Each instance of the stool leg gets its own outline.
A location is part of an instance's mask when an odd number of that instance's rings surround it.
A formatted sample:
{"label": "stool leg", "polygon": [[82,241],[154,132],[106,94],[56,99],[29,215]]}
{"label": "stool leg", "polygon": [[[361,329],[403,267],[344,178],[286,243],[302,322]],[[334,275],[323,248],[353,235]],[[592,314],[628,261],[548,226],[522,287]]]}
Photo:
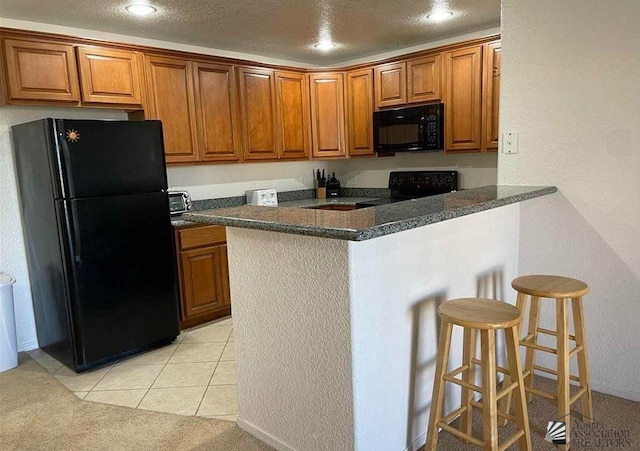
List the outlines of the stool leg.
{"label": "stool leg", "polygon": [[439,345],[438,348],[433,391],[430,410],[430,416],[427,434],[427,441],[425,447],[425,451],[436,451],[438,436],[438,429],[437,422],[440,421],[443,405],[445,383],[443,376],[447,370],[453,324],[443,320],[440,327]]}
{"label": "stool leg", "polygon": [[519,449],[522,451],[527,451],[532,449],[530,431],[525,396],[525,391],[519,352],[519,336],[518,327],[517,326],[505,330],[508,364],[510,373],[518,383],[518,387],[513,390],[515,416],[517,425],[525,434],[519,440]]}
{"label": "stool leg", "polygon": [[[499,410],[507,415],[510,412],[512,396],[512,391],[504,397],[499,401]],[[516,306],[523,316],[526,306],[526,300],[527,296],[523,293],[518,292],[516,302]],[[510,385],[512,378],[510,374],[509,376],[505,376],[504,381],[502,386],[506,387]],[[509,421],[505,418],[500,418],[499,421],[500,426],[506,426]],[[519,329],[519,325],[514,328],[519,340],[520,334]],[[519,359],[519,351],[515,354],[517,354]],[[507,357],[509,352],[507,348]],[[507,367],[509,364],[507,361]],[[507,334],[505,332],[505,337]]]}
{"label": "stool leg", "polygon": [[[527,336],[532,335],[534,343],[537,343],[539,321],[540,303],[539,297],[531,296],[531,303],[529,317]],[[525,369],[529,371],[528,375],[525,379],[525,388],[532,388],[534,384],[534,376],[535,354],[536,350],[532,348],[526,348],[525,365]],[[527,392],[526,396],[528,404],[533,398],[533,393]]]}
{"label": "stool leg", "polygon": [[593,415],[592,400],[590,386],[590,378],[589,373],[587,348],[585,338],[584,316],[582,306],[582,298],[578,297],[571,300],[572,306],[576,346],[582,345],[583,349],[577,355],[579,374],[579,382],[581,387],[586,387],[586,391],[581,400],[582,405],[581,410],[583,422],[590,423],[593,421]]}
{"label": "stool leg", "polygon": [[[467,365],[469,369],[465,371],[463,380],[474,385],[474,377],[475,373],[472,360],[475,356],[476,329],[464,327],[464,334],[463,357],[463,364]],[[466,411],[461,416],[460,430],[470,436],[472,432],[472,410],[471,401],[473,396],[472,391],[462,386],[461,406],[466,407]]]}
{"label": "stool leg", "polygon": [[482,404],[483,418],[484,450],[498,450],[497,412],[496,391],[496,376],[495,341],[495,330],[481,330],[481,342],[482,364],[482,391],[483,397]]}
{"label": "stool leg", "polygon": [[556,302],[557,357],[558,386],[557,391],[557,420],[566,422],[566,435],[567,445],[560,445],[560,449],[565,450],[569,449],[570,433],[570,396],[569,345],[569,341],[568,320],[566,308],[566,299],[557,297]]}

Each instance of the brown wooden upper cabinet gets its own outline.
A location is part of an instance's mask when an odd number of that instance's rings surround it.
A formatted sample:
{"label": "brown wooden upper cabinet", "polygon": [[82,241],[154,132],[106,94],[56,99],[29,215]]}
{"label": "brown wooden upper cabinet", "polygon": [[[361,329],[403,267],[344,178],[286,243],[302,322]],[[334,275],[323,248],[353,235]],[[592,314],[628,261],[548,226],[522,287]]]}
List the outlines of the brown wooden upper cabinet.
{"label": "brown wooden upper cabinet", "polygon": [[233,66],[198,62],[194,62],[193,67],[195,102],[197,131],[200,161],[236,161],[240,160],[241,139],[240,132],[241,130],[237,104],[236,83],[235,75]]}
{"label": "brown wooden upper cabinet", "polygon": [[126,50],[119,50],[93,46],[77,46],[77,51],[82,101],[86,103],[131,105],[140,107],[142,103],[142,69],[141,56],[138,52]]}
{"label": "brown wooden upper cabinet", "polygon": [[375,68],[375,104],[377,108],[400,106],[413,103],[433,102],[441,99],[441,77],[442,67],[440,54],[436,54],[395,63],[380,65]]}
{"label": "brown wooden upper cabinet", "polygon": [[400,62],[381,65],[375,67],[375,106],[378,108],[402,105],[407,104],[406,73],[406,62]]}
{"label": "brown wooden upper cabinet", "polygon": [[311,108],[312,130],[313,156],[317,158],[328,157],[341,157],[346,155],[344,107],[344,78],[342,73],[320,73],[310,75]]}
{"label": "brown wooden upper cabinet", "polygon": [[162,120],[166,161],[170,163],[194,162],[199,160],[197,136],[196,115],[193,82],[193,64],[188,60],[146,55],[145,60],[145,69],[147,80],[148,104],[145,117],[149,119],[157,119]]}
{"label": "brown wooden upper cabinet", "polygon": [[407,61],[407,87],[408,91],[407,100],[408,103],[430,102],[436,101],[441,99],[441,54],[415,59]]}
{"label": "brown wooden upper cabinet", "polygon": [[353,156],[374,155],[372,126],[374,106],[373,69],[363,69],[349,72],[346,75],[346,114],[347,126],[348,148],[349,155]]}
{"label": "brown wooden upper cabinet", "polygon": [[309,107],[307,78],[303,73],[277,71],[275,75],[276,89],[276,102],[278,137],[278,158],[283,159],[304,159],[309,157],[311,148],[310,137]]}
{"label": "brown wooden upper cabinet", "polygon": [[500,67],[501,45],[500,41],[495,41],[484,45],[483,84],[483,110],[482,114],[483,130],[483,150],[488,151],[497,151],[498,147],[499,133],[499,108],[500,86]]}
{"label": "brown wooden upper cabinet", "polygon": [[248,67],[238,67],[240,90],[240,111],[242,123],[243,151],[244,160],[278,159],[278,147],[276,119],[275,75],[273,70]]}
{"label": "brown wooden upper cabinet", "polygon": [[6,39],[3,46],[7,77],[5,99],[7,103],[49,102],[54,103],[76,103],[80,101],[80,97],[77,68],[73,46],[64,44]]}
{"label": "brown wooden upper cabinet", "polygon": [[482,147],[482,126],[481,122],[482,106],[481,101],[482,69],[482,45],[478,45],[444,53],[445,91],[444,99],[445,107],[445,150],[450,151],[480,151]]}

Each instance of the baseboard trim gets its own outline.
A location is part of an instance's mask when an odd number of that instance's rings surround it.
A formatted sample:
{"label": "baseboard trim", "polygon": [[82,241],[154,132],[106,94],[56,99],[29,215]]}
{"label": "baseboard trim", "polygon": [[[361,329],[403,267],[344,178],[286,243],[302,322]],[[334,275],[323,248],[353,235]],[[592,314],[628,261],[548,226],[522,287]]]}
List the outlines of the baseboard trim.
{"label": "baseboard trim", "polygon": [[18,346],[18,352],[22,352],[29,351],[36,349],[39,347],[37,340],[21,343]]}
{"label": "baseboard trim", "polygon": [[[592,381],[594,380],[592,378],[591,383],[591,390],[594,391],[632,401],[640,402],[640,393],[606,385]],[[549,375],[549,374],[538,371],[535,371],[535,376],[555,381],[558,379]],[[577,382],[571,381],[571,385],[577,385]]]}
{"label": "baseboard trim", "polygon": [[271,446],[280,451],[297,451],[296,449],[288,445],[267,433],[259,428],[248,422],[238,417],[237,420],[237,424],[240,428],[259,439]]}
{"label": "baseboard trim", "polygon": [[596,383],[592,383],[591,386],[592,391],[595,391],[609,395],[633,401],[640,402],[640,393],[635,392]]}

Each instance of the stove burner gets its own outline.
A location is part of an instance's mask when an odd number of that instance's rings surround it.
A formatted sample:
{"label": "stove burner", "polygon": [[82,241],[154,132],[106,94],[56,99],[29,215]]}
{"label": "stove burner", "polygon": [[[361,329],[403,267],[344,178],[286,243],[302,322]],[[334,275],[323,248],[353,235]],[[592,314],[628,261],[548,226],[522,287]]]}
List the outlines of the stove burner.
{"label": "stove burner", "polygon": [[356,204],[356,208],[363,208],[387,204],[452,192],[458,189],[458,171],[398,171],[390,173],[389,180],[390,198],[376,199]]}

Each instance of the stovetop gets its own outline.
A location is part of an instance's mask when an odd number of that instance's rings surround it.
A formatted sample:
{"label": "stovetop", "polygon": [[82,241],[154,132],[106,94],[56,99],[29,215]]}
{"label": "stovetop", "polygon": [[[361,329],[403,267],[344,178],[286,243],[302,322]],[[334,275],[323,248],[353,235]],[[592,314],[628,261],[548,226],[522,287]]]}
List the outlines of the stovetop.
{"label": "stovetop", "polygon": [[356,204],[356,208],[363,208],[382,205],[446,193],[458,190],[458,171],[395,171],[390,173],[389,180],[390,198],[383,198]]}

